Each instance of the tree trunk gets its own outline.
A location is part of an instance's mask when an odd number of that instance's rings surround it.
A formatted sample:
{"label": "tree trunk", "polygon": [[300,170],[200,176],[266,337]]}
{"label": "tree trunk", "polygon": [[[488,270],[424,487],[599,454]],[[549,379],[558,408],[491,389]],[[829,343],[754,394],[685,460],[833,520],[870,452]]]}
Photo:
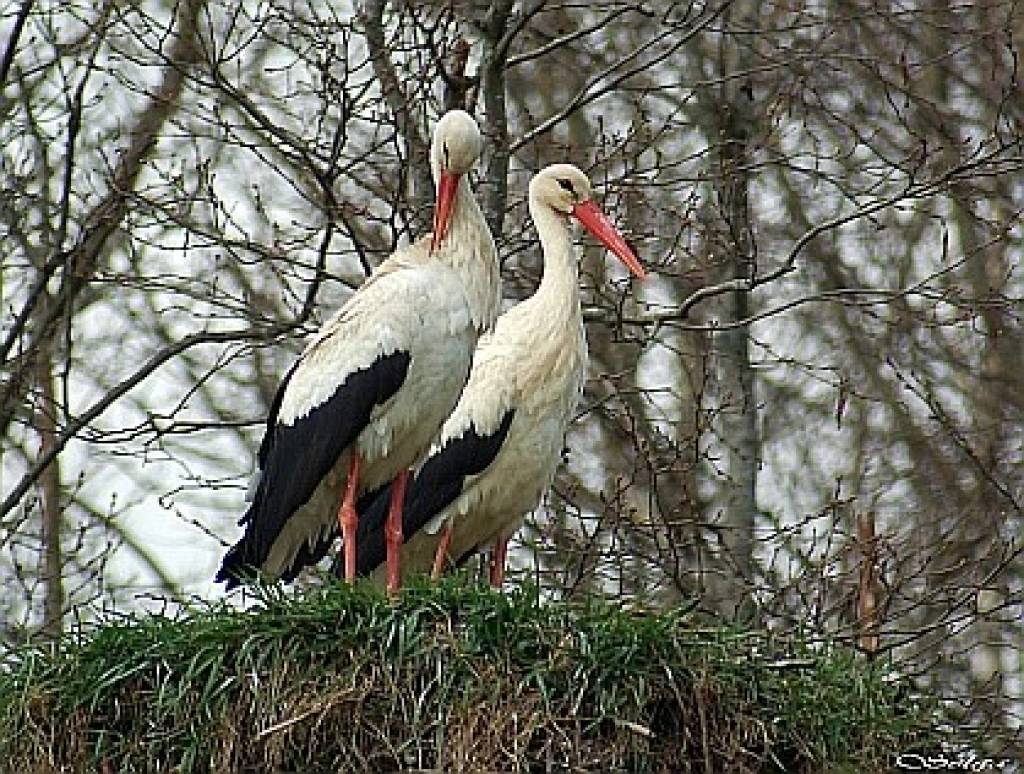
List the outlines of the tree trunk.
{"label": "tree trunk", "polygon": [[[714,433],[725,480],[719,484],[719,496],[714,499],[711,520],[719,525],[721,543],[725,553],[720,564],[721,580],[710,584],[716,607],[725,612],[736,612],[744,602],[752,577],[752,538],[756,512],[755,487],[760,455],[755,411],[754,380],[749,353],[749,331],[746,325],[721,331],[716,335],[717,393],[713,398]],[[720,92],[717,210],[724,224],[721,242],[725,254],[721,262],[722,279],[750,279],[756,268],[748,199],[749,174],[747,168],[751,128],[754,119],[753,96],[747,79],[740,77],[723,80]],[[720,51],[720,74],[748,73],[752,56],[746,43],[728,35],[723,38]],[[719,304],[721,321],[728,323],[750,317],[749,294],[734,291]],[[727,29],[731,20],[738,18],[745,28],[754,14],[749,4],[731,9],[722,20]]]}
{"label": "tree trunk", "polygon": [[[63,575],[63,562],[61,546],[62,528],[62,510],[60,500],[60,458],[58,454],[43,470],[39,479],[42,549],[40,560],[39,576],[44,586],[44,605],[41,632],[46,639],[56,640],[61,637],[64,602]],[[52,356],[47,346],[47,351],[40,354],[37,366],[39,393],[39,404],[36,410],[36,428],[40,438],[39,457],[43,458],[52,452],[56,443],[56,413],[58,409],[54,391],[54,375],[52,371]]]}

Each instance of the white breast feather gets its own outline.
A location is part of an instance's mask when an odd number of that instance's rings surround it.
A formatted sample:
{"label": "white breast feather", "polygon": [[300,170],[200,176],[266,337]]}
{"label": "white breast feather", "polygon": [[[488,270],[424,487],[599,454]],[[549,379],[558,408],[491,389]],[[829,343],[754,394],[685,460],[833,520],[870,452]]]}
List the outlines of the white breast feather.
{"label": "white breast feather", "polygon": [[533,508],[541,494],[548,488],[558,465],[565,432],[575,410],[586,369],[587,349],[581,321],[575,315],[547,336],[536,334],[536,311],[527,300],[500,317],[493,332],[480,339],[468,382],[458,405],[442,429],[438,446],[463,435],[471,425],[482,435],[494,433],[510,407],[516,411],[504,446],[489,468],[477,476],[466,477],[461,495],[444,511],[436,515],[424,529],[435,535],[449,518],[464,516],[480,508],[487,512],[474,515],[474,519],[490,520],[500,515],[503,521],[517,521],[523,512]]}
{"label": "white breast feather", "polygon": [[278,417],[279,423],[290,424],[305,416],[332,396],[347,376],[357,370],[367,368],[380,358],[398,351],[412,351],[425,336],[443,337],[461,335],[470,325],[468,305],[458,278],[451,269],[435,262],[412,264],[374,276],[353,295],[332,319],[327,322],[306,348],[284,394]]}

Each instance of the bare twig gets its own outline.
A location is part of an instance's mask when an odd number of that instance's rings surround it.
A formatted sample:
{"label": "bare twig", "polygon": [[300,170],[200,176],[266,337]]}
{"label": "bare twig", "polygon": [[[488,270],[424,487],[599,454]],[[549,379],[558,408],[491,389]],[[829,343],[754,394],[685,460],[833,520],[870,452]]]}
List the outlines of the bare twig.
{"label": "bare twig", "polygon": [[693,308],[703,301],[731,292],[748,292],[772,282],[794,271],[796,260],[807,245],[816,238],[849,223],[860,220],[905,201],[923,198],[941,192],[954,180],[981,169],[1001,156],[1008,146],[1001,146],[983,157],[954,167],[936,179],[924,182],[909,182],[905,188],[897,193],[861,206],[850,212],[823,222],[805,231],[774,270],[750,278],[732,279],[701,288],[691,294],[673,311],[644,318],[645,323],[660,323],[686,319]]}
{"label": "bare twig", "polygon": [[513,5],[513,0],[499,0],[492,3],[484,23],[484,52],[482,65],[481,88],[486,114],[486,133],[491,151],[486,171],[486,178],[488,186],[484,204],[484,212],[493,234],[502,233],[507,200],[507,181],[510,156],[505,86],[505,72],[506,66],[500,42],[506,28]]}
{"label": "bare twig", "polygon": [[3,57],[0,61],[0,87],[6,85],[7,77],[12,64],[19,40],[25,24],[33,6],[35,0],[23,0],[10,33]]}
{"label": "bare twig", "polygon": [[36,461],[34,465],[25,473],[0,506],[0,518],[13,510],[50,462],[61,452],[68,442],[98,418],[118,400],[139,385],[164,364],[189,349],[198,345],[216,343],[237,343],[243,341],[257,341],[273,339],[291,329],[294,324],[288,323],[263,329],[217,332],[201,332],[187,336],[157,352],[133,373],[108,392],[85,411],[68,423],[61,432],[55,435],[53,443]]}
{"label": "bare twig", "polygon": [[[620,87],[624,82],[664,61],[678,51],[690,40],[713,23],[729,6],[733,0],[728,0],[703,15],[685,35],[676,36],[673,30],[665,30],[640,44],[628,54],[618,59],[590,77],[564,107],[525,133],[511,145],[509,153],[513,154],[549,131],[580,109]],[[671,43],[658,53],[650,57],[642,56],[662,42],[671,38]],[[628,68],[630,62],[636,62]]]}
{"label": "bare twig", "polygon": [[[163,79],[147,104],[141,111],[131,133],[131,141],[115,169],[108,194],[86,217],[79,240],[73,248],[47,261],[46,269],[64,266],[66,274],[59,293],[45,315],[34,324],[30,340],[24,348],[30,355],[22,367],[30,367],[32,353],[38,351],[40,343],[52,335],[53,325],[65,316],[67,310],[95,272],[108,239],[116,232],[128,211],[131,195],[145,159],[162,128],[177,108],[185,80],[184,67],[194,56],[194,40],[201,1],[191,0],[180,5],[177,22],[177,36],[170,52],[170,64],[165,68]],[[9,380],[0,399],[0,435],[4,435],[29,385],[29,380],[15,377]],[[17,339],[17,331],[11,331],[4,343],[6,353]],[[26,324],[30,315],[22,313],[17,318]],[[45,285],[41,277],[36,284],[40,293]],[[29,303],[33,305],[38,301],[31,295]]]}
{"label": "bare twig", "polygon": [[381,86],[382,95],[395,118],[399,135],[403,138],[406,148],[406,160],[413,182],[412,205],[412,218],[416,233],[423,233],[429,230],[431,206],[434,186],[429,163],[429,144],[421,132],[409,99],[402,86],[389,53],[390,49],[385,38],[383,18],[385,0],[365,0],[358,12],[369,48],[372,66]]}

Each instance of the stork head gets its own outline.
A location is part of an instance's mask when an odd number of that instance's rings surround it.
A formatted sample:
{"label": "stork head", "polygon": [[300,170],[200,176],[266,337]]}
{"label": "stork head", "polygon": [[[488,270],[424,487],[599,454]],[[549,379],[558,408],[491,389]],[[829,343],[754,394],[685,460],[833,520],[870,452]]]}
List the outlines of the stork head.
{"label": "stork head", "polygon": [[431,164],[437,186],[437,193],[431,251],[437,248],[446,235],[460,178],[474,166],[480,154],[482,146],[482,137],[476,121],[463,110],[451,110],[442,117],[435,127],[431,150]]}
{"label": "stork head", "polygon": [[635,254],[618,231],[592,199],[591,184],[586,175],[575,166],[567,164],[556,164],[547,167],[533,177],[529,187],[530,200],[538,205],[545,206],[566,217],[572,216],[623,262],[634,275],[641,279],[646,278],[646,273]]}

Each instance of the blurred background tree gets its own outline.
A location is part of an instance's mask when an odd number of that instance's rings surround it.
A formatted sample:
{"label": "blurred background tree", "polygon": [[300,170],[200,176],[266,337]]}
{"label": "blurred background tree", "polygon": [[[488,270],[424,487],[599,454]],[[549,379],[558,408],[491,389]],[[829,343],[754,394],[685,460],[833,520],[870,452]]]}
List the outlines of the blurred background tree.
{"label": "blurred background tree", "polygon": [[542,267],[523,198],[530,175],[548,162],[571,161],[588,171],[605,206],[655,274],[638,286],[587,247],[582,261],[592,369],[555,488],[519,535],[513,565],[553,595],[607,594],[658,606],[687,602],[745,623],[848,640],[949,699],[959,718],[1014,746],[1021,708],[1022,512],[1024,505],[1024,369],[1022,236],[1024,103],[1018,68],[1024,16],[1014,2],[886,4],[828,0],[824,3],[513,0],[386,1],[152,0],[131,4],[24,0],[0,4],[0,237],[1,637],[59,636],[66,621],[106,605],[127,607],[217,593],[209,580],[235,524],[273,390],[305,339],[394,247],[428,229],[432,192],[425,152],[432,123],[447,107],[464,106],[477,116],[488,139],[476,186],[498,240],[507,303],[533,292]]}

